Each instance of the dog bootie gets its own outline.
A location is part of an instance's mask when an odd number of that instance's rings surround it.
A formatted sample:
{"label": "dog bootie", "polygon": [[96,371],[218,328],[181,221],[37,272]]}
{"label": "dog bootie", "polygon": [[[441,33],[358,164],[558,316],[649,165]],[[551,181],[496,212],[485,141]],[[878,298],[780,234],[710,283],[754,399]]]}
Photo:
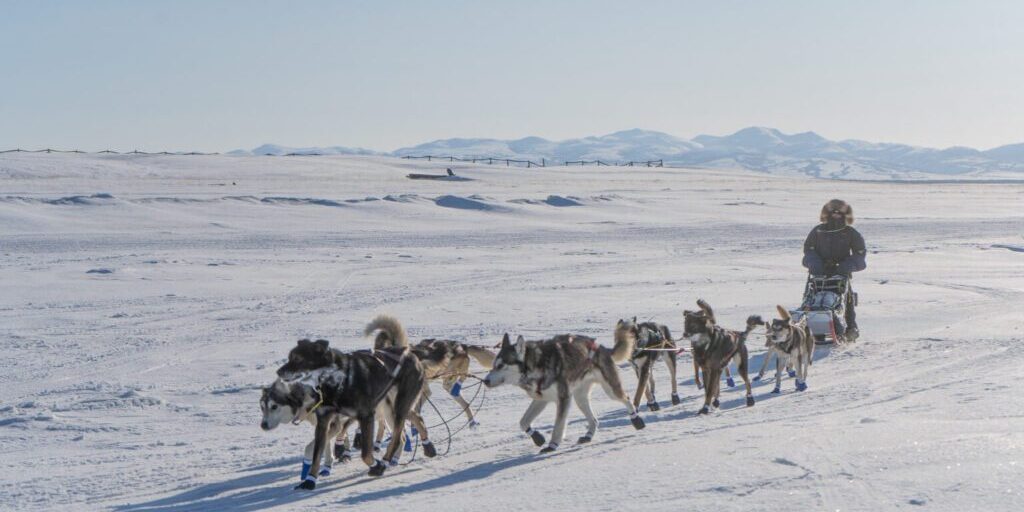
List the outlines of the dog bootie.
{"label": "dog bootie", "polygon": [[639,414],[634,412],[630,417],[631,424],[633,425],[636,430],[642,430],[646,426],[644,421]]}
{"label": "dog bootie", "polygon": [[353,438],[353,446],[361,448],[362,446],[362,435],[361,431],[356,431],[356,432]]}
{"label": "dog bootie", "polygon": [[705,415],[710,413],[708,406],[705,405],[699,410],[697,414],[700,415]]}
{"label": "dog bootie", "polygon": [[762,379],[762,375],[757,375],[751,380],[754,382],[758,382]]}
{"label": "dog bootie", "polygon": [[474,419],[469,422],[468,427],[471,429],[476,429],[481,424],[475,419]]}
{"label": "dog bootie", "polygon": [[540,450],[540,453],[549,453],[553,452],[558,449],[558,444],[554,443],[552,443]]}
{"label": "dog bootie", "polygon": [[300,481],[304,481],[309,474],[311,469],[312,461],[308,459],[303,459],[302,462],[300,477]]}
{"label": "dog bootie", "polygon": [[333,454],[335,459],[340,461],[345,462],[348,455],[348,447],[343,443],[335,443],[333,449]]}
{"label": "dog bootie", "polygon": [[436,456],[437,454],[436,448],[430,440],[429,440],[422,441],[421,445],[422,444],[424,455],[431,458]]}
{"label": "dog bootie", "polygon": [[385,472],[386,466],[384,462],[378,459],[376,460],[374,465],[369,468],[368,473],[369,476],[381,476]]}
{"label": "dog bootie", "polygon": [[807,386],[806,382],[798,380],[796,382],[796,390],[801,392],[806,390]]}
{"label": "dog bootie", "polygon": [[779,386],[777,384],[776,388],[775,386],[771,392],[773,394],[780,394],[781,392],[781,390]]}
{"label": "dog bootie", "polygon": [[712,402],[711,406],[712,405],[715,408],[719,408],[720,406],[720,402],[718,398],[715,398]]}
{"label": "dog bootie", "polygon": [[748,395],[746,398],[746,406],[749,407],[753,406],[755,403],[755,401],[753,397]]}
{"label": "dog bootie", "polygon": [[461,387],[461,382],[455,382],[450,391],[451,396],[455,397],[459,397],[460,396],[462,385]]}
{"label": "dog bootie", "polygon": [[682,402],[678,394],[672,394],[671,396],[671,400],[673,405],[678,405]]}
{"label": "dog bootie", "polygon": [[539,432],[529,427],[526,432],[531,438],[535,445],[539,447],[544,445],[546,441],[545,437]]}
{"label": "dog bootie", "polygon": [[296,490],[311,490],[315,489],[317,477],[312,475],[307,475],[299,485],[294,488]]}
{"label": "dog bootie", "polygon": [[329,476],[331,472],[331,466],[327,465],[326,465],[321,468],[319,472],[319,476],[323,477],[324,476]]}
{"label": "dog bootie", "polygon": [[660,410],[660,407],[656,401],[652,401],[647,403],[647,407],[649,411],[656,411]]}
{"label": "dog bootie", "polygon": [[588,434],[579,438],[577,442],[579,444],[585,444],[591,442],[592,438],[592,434]]}
{"label": "dog bootie", "polygon": [[411,436],[407,436],[405,437],[404,446],[404,451],[407,452],[412,452],[413,449],[412,445]]}
{"label": "dog bootie", "polygon": [[727,377],[726,384],[727,382],[727,386],[731,388],[736,386],[734,379],[730,376],[731,377]]}
{"label": "dog bootie", "polygon": [[792,369],[788,369],[787,372],[790,378],[795,378],[797,374],[796,375],[796,371]]}

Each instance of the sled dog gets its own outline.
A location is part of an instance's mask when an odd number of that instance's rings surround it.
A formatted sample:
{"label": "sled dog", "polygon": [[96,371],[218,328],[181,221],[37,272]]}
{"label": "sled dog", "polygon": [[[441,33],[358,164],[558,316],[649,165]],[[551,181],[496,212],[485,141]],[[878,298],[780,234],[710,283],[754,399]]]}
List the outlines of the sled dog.
{"label": "sled dog", "polygon": [[701,298],[697,301],[698,311],[684,311],[684,337],[690,340],[695,366],[703,372],[705,380],[705,403],[697,414],[707,414],[711,406],[718,408],[721,383],[721,372],[733,359],[737,364],[738,370],[746,386],[746,406],[754,406],[754,401],[748,371],[749,358],[745,340],[756,325],[765,325],[762,319],[755,315],[748,317],[746,331],[727,330],[717,324],[712,308]]}
{"label": "sled dog", "polygon": [[659,411],[660,407],[655,396],[655,381],[653,373],[654,364],[659,360],[664,361],[669,371],[672,388],[671,400],[673,405],[677,405],[681,402],[676,381],[676,345],[667,326],[652,322],[637,323],[635,316],[631,321],[619,320],[615,330],[628,330],[636,340],[636,345],[631,355],[630,362],[636,373],[638,380],[638,386],[633,403],[635,407],[639,408],[641,397],[646,397],[648,410],[653,411]]}
{"label": "sled dog", "polygon": [[[288,360],[276,373],[288,387],[311,386],[318,399],[309,413],[317,414],[317,420],[311,471],[299,488],[314,489],[319,471],[320,458],[326,443],[330,416],[338,415],[354,418],[364,434],[372,432],[378,405],[388,397],[391,401],[391,412],[385,419],[394,433],[383,457],[391,465],[396,465],[402,441],[405,421],[409,419],[418,430],[425,456],[434,457],[437,451],[429,440],[425,424],[413,407],[419,399],[425,382],[421,363],[405,348],[394,348],[346,353],[330,349],[327,340],[302,340],[289,352]],[[364,435],[361,438],[361,458],[368,467],[370,476],[382,475],[386,467],[384,461],[374,459],[371,435]]]}
{"label": "sled dog", "polygon": [[636,340],[628,330],[616,331],[616,340],[613,348],[598,346],[593,338],[574,335],[560,335],[548,340],[527,342],[521,335],[513,345],[507,333],[503,337],[500,350],[494,361],[492,369],[483,381],[486,386],[495,387],[508,383],[517,384],[533,400],[520,421],[520,426],[538,447],[545,444],[545,436],[531,427],[532,423],[550,402],[556,402],[556,419],[550,442],[540,452],[545,453],[555,451],[562,441],[566,425],[570,400],[574,400],[587,419],[587,430],[577,443],[591,442],[599,424],[590,407],[590,391],[593,386],[599,384],[607,395],[622,404],[629,414],[632,425],[639,430],[645,426],[635,407],[623,390],[616,365],[627,360],[635,347]]}
{"label": "sled dog", "polygon": [[[466,415],[471,426],[475,427],[478,423],[473,415],[470,405],[461,395],[462,384],[469,372],[471,358],[476,360],[482,367],[491,368],[495,355],[487,348],[466,344],[458,341],[429,338],[421,341],[416,345],[410,347],[411,352],[420,360],[426,381],[439,380],[447,393],[459,404]],[[403,328],[394,318],[386,315],[379,315],[365,327],[364,333],[367,337],[375,333],[374,348],[404,347],[409,345]],[[415,410],[420,411],[425,400],[431,396],[429,386],[425,384],[422,399]]]}
{"label": "sled dog", "polygon": [[773,319],[767,330],[766,346],[768,350],[761,368],[755,380],[763,378],[772,354],[776,354],[776,367],[775,386],[772,393],[780,393],[783,366],[795,366],[796,388],[799,392],[807,389],[806,380],[808,372],[812,362],[814,349],[814,338],[807,324],[806,317],[801,317],[800,321],[794,321],[787,310],[780,305],[776,307],[782,319]]}

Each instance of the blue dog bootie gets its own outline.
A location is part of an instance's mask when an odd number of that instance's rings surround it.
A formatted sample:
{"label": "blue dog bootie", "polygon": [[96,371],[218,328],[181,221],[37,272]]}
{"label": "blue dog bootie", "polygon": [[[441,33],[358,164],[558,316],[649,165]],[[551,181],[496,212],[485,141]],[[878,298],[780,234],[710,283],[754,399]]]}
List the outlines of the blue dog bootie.
{"label": "blue dog bootie", "polygon": [[461,382],[456,381],[458,382],[455,382],[450,391],[451,396],[455,397],[459,397],[461,393],[461,389],[462,387]]}
{"label": "blue dog bootie", "polygon": [[303,458],[302,463],[300,477],[300,481],[305,481],[309,474],[311,469],[312,463],[311,459],[307,459]]}

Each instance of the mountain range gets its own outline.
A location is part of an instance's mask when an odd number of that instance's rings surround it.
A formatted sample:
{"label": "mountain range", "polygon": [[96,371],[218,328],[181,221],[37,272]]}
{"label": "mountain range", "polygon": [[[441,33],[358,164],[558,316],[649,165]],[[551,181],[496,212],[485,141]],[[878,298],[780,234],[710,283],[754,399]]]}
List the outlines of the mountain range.
{"label": "mountain range", "polygon": [[434,155],[439,156],[508,158],[540,162],[542,158],[550,165],[568,161],[595,160],[611,163],[632,161],[663,160],[666,165],[691,167],[738,168],[783,175],[805,175],[826,178],[867,179],[903,179],[1024,178],[1024,144],[1012,144],[984,151],[966,147],[939,149],[891,143],[877,143],[858,140],[831,141],[813,132],[786,134],[774,128],[750,127],[725,136],[701,135],[689,140],[656,131],[633,129],[604,135],[557,141],[536,137],[508,140],[477,138],[457,138],[438,140],[385,153],[364,149],[338,146],[326,148],[292,148],[268,144],[251,150],[235,150],[232,155],[341,154],[400,156]]}

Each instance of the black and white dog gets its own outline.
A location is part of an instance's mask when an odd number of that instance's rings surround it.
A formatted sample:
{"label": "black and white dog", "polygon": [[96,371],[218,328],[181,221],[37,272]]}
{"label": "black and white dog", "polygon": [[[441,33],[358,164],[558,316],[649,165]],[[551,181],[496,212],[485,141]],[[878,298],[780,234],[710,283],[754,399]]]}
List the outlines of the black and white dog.
{"label": "black and white dog", "polygon": [[[282,392],[287,396],[303,395],[293,390],[296,386],[312,388],[318,400],[308,412],[317,416],[311,471],[299,488],[314,489],[321,459],[328,437],[328,428],[334,416],[354,418],[364,434],[372,432],[378,405],[387,398],[392,405],[390,417],[386,419],[394,433],[383,457],[391,465],[397,464],[397,456],[403,440],[403,427],[407,418],[417,427],[425,456],[434,457],[437,451],[429,440],[426,426],[420,416],[413,408],[420,396],[424,383],[423,370],[418,360],[405,348],[386,349],[345,353],[331,349],[325,339],[315,342],[301,340],[289,353],[288,360],[277,372],[283,387]],[[361,458],[368,467],[370,476],[382,475],[386,467],[384,462],[373,457],[372,435],[362,435],[361,440]],[[270,408],[279,404],[275,402],[260,405]]]}
{"label": "black and white dog", "polygon": [[746,331],[727,330],[717,324],[712,308],[702,299],[697,301],[698,311],[684,311],[684,337],[690,340],[695,366],[702,370],[705,381],[705,403],[697,414],[707,414],[712,406],[718,408],[721,383],[722,370],[734,359],[737,364],[738,370],[746,386],[746,406],[753,406],[755,402],[748,373],[749,356],[745,342],[746,338],[756,325],[765,325],[760,316],[754,315],[748,317]]}
{"label": "black and white dog", "polygon": [[806,378],[813,359],[813,354],[815,345],[813,336],[807,324],[806,317],[802,317],[799,321],[794,321],[786,309],[779,305],[777,309],[780,315],[781,319],[773,319],[767,330],[766,346],[768,350],[761,369],[754,380],[759,380],[763,377],[772,354],[776,355],[776,369],[775,386],[772,393],[781,393],[781,379],[783,367],[795,366],[795,374],[790,374],[796,377],[796,391],[803,391],[807,389]]}

